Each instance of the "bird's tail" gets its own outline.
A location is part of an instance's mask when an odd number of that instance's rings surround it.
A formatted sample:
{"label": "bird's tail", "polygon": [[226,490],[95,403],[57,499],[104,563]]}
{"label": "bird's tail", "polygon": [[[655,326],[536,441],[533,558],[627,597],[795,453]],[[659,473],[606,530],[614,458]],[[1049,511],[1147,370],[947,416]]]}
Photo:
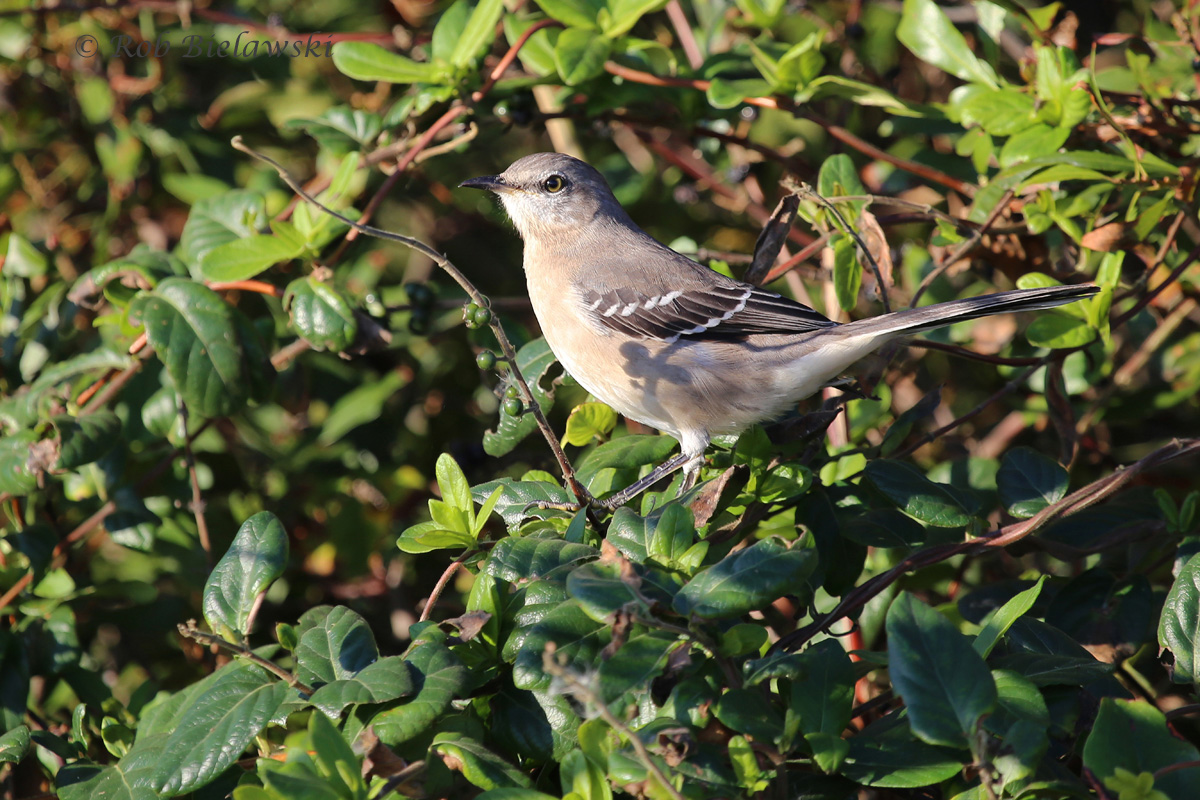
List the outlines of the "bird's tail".
{"label": "bird's tail", "polygon": [[949,325],[958,322],[996,314],[1044,309],[1066,304],[1096,294],[1100,287],[1090,284],[1015,290],[974,297],[894,312],[843,326],[843,330],[859,334],[891,337],[916,333]]}

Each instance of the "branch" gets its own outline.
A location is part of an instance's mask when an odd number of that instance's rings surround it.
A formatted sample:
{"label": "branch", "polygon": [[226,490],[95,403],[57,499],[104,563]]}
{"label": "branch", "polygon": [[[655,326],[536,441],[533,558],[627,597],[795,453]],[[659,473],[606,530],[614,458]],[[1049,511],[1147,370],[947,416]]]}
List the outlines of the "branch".
{"label": "branch", "polygon": [[217,646],[258,665],[272,673],[303,694],[310,696],[316,691],[302,682],[294,675],[268,659],[262,657],[246,646],[232,642],[214,634],[198,630],[196,620],[192,619],[185,624],[179,624],[177,627],[181,635],[207,646]]}

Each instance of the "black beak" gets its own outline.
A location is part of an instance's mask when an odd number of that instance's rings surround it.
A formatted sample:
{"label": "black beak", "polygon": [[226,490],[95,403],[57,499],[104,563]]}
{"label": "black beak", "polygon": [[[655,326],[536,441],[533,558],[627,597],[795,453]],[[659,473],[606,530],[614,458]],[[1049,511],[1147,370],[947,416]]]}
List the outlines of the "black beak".
{"label": "black beak", "polygon": [[504,180],[502,176],[496,175],[491,176],[482,176],[466,180],[460,184],[460,188],[472,188],[486,190],[496,192],[511,190],[511,187]]}

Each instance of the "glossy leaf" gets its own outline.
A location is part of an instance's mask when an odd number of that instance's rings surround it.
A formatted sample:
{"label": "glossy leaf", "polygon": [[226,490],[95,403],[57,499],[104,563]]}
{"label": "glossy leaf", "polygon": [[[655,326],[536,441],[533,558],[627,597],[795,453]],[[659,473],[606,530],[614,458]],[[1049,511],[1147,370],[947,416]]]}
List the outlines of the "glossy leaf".
{"label": "glossy leaf", "polygon": [[806,591],[804,580],[815,568],[815,552],[801,547],[789,548],[772,539],[765,539],[743,550],[732,553],[716,564],[701,572],[681,589],[674,601],[674,608],[680,614],[710,619],[726,619],[757,609],[785,594],[794,594]]}
{"label": "glossy leaf", "polygon": [[531,788],[532,782],[526,774],[501,758],[473,739],[456,733],[441,733],[435,736],[430,750],[444,761],[452,769],[461,773],[466,780],[475,786],[485,790],[501,788]]}
{"label": "glossy leaf", "polygon": [[922,523],[938,527],[961,527],[969,524],[978,508],[978,502],[969,494],[946,485],[932,482],[910,464],[894,461],[877,460],[869,463],[864,471],[868,480],[887,497],[899,506],[901,511]]}
{"label": "glossy leaf", "polygon": [[604,63],[609,57],[612,45],[610,40],[588,29],[571,27],[559,34],[554,53],[555,62],[561,79],[569,86],[574,86],[601,75],[604,70]]}
{"label": "glossy leaf", "polygon": [[207,252],[200,261],[199,270],[200,276],[209,281],[236,281],[248,279],[256,276],[275,264],[293,259],[301,254],[303,247],[301,243],[273,235],[256,235],[243,239],[233,240],[215,247]]}
{"label": "glossy leaf", "polygon": [[220,296],[201,284],[183,278],[170,278],[160,283],[153,292],[140,295],[132,308],[141,316],[148,339],[191,412],[206,417],[225,416],[237,410],[244,404],[248,391],[243,349],[236,332],[232,310]]}
{"label": "glossy leaf", "polygon": [[993,88],[999,86],[994,70],[987,63],[979,60],[962,35],[941,9],[931,0],[905,0],[897,37],[902,43],[920,59],[964,80],[972,81]]}
{"label": "glossy leaf", "polygon": [[487,574],[512,583],[517,583],[545,578],[562,579],[568,571],[597,557],[599,553],[592,547],[555,538],[551,539],[532,537],[507,537],[493,547],[483,568]]}
{"label": "glossy leaf", "polygon": [[468,672],[461,662],[445,645],[445,635],[435,629],[423,631],[404,657],[416,674],[417,693],[402,703],[377,715],[371,723],[380,739],[390,745],[394,746],[426,733],[432,724],[441,717],[468,683]]}
{"label": "glossy leaf", "polygon": [[347,607],[317,606],[300,617],[299,641],[295,651],[297,677],[303,682],[314,687],[352,678],[380,658],[371,630],[361,616]]}
{"label": "glossy leaf", "polygon": [[213,569],[206,583],[203,596],[203,604],[205,619],[213,630],[234,641],[241,641],[247,634],[246,624],[259,594],[282,575],[288,559],[288,536],[279,520],[269,512],[260,512],[245,521],[225,554]]}
{"label": "glossy leaf", "polygon": [[284,303],[296,331],[317,349],[327,349],[337,352],[347,349],[355,340],[358,330],[358,324],[353,308],[348,301],[336,288],[311,276],[307,276],[291,282],[285,291]]}
{"label": "glossy leaf", "polygon": [[441,75],[435,64],[416,62],[406,57],[391,52],[376,44],[367,42],[342,41],[335,44],[332,50],[333,61],[338,70],[354,79],[368,81],[382,81],[398,84],[421,83],[437,83]]}
{"label": "glossy leaf", "polygon": [[908,594],[903,594],[891,604],[886,620],[889,674],[897,691],[905,701],[914,734],[926,743],[951,747],[964,747],[972,740],[980,720],[995,707],[996,690],[988,667],[966,638],[956,630],[946,618]]}
{"label": "glossy leaf", "polygon": [[1200,599],[1200,555],[1193,555],[1179,571],[1166,597],[1158,629],[1158,639],[1160,646],[1171,651],[1174,658],[1173,679],[1180,683],[1200,683]]}
{"label": "glossy leaf", "polygon": [[[1102,780],[1114,774],[1118,768],[1137,774],[1144,772],[1155,773],[1178,764],[1200,762],[1200,753],[1195,746],[1172,735],[1163,712],[1143,700],[1127,700],[1105,696],[1100,703],[1100,708],[1083,749],[1083,765]],[[1168,771],[1155,779],[1155,787],[1173,800],[1185,800],[1193,795],[1200,766],[1193,766],[1176,771]]]}
{"label": "glossy leaf", "polygon": [[1005,508],[1015,517],[1028,518],[1066,496],[1069,478],[1066,470],[1056,462],[1028,447],[1017,447],[1007,452],[1001,462],[1000,468],[996,476],[997,488]]}

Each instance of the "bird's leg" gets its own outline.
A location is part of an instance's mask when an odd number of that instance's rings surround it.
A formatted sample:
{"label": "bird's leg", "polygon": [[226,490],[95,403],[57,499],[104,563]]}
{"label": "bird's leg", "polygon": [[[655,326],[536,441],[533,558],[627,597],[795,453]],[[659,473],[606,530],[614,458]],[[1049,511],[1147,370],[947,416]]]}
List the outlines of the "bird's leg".
{"label": "bird's leg", "polygon": [[695,460],[689,453],[681,453],[654,469],[651,473],[606,499],[597,501],[596,505],[611,511],[621,506],[656,483],[664,477]]}

